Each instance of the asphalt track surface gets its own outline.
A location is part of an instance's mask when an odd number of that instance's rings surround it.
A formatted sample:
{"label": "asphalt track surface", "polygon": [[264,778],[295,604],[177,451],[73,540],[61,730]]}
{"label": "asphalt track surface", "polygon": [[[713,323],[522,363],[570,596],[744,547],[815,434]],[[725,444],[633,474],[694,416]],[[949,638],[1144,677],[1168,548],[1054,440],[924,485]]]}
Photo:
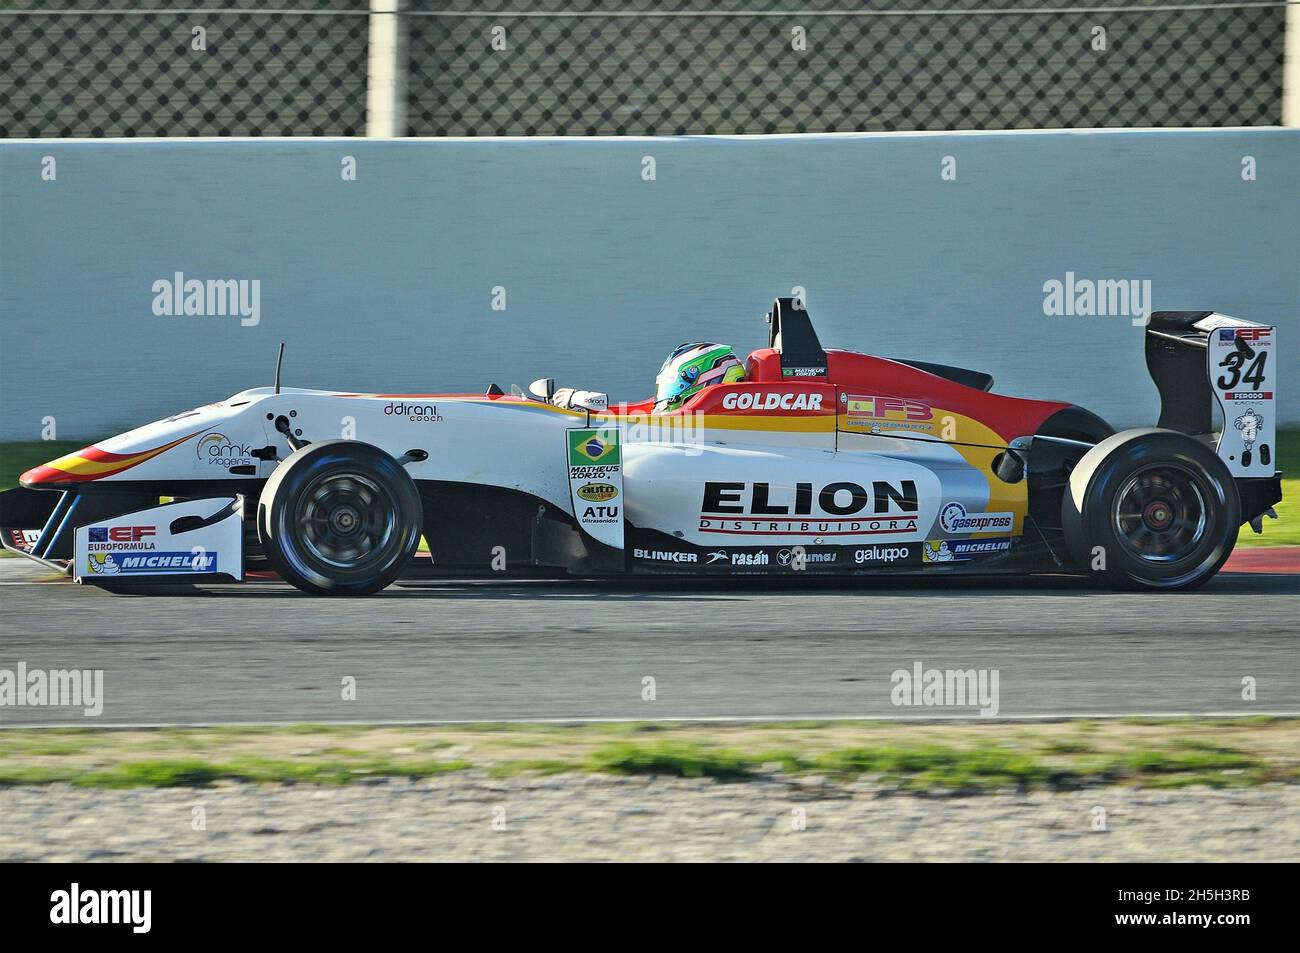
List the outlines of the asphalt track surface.
{"label": "asphalt track surface", "polygon": [[[213,587],[170,596],[115,595],[50,577],[24,560],[0,559],[0,669],[104,669],[104,711],[86,719],[79,709],[0,706],[0,726],[55,724],[80,725],[628,719],[979,718],[977,708],[896,706],[890,698],[896,669],[997,669],[1000,718],[1139,714],[1300,713],[1300,575],[1224,573],[1196,593],[1136,594],[1096,590],[1077,580],[1050,578],[1013,584],[953,580],[851,584],[807,580],[586,582],[424,581],[401,585],[367,599],[310,598],[277,581]],[[356,700],[342,700],[344,678],[356,678]],[[1242,700],[1242,681],[1255,679],[1256,700]],[[646,677],[654,678],[655,700],[642,700]]]}

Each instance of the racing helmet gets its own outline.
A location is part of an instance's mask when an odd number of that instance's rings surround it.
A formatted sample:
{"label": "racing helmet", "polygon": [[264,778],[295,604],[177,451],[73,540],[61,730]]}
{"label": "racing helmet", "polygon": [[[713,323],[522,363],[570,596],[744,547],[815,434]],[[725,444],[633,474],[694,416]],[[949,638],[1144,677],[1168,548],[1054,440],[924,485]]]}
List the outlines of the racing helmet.
{"label": "racing helmet", "polygon": [[678,408],[690,397],[706,388],[718,384],[744,381],[744,366],[728,345],[712,343],[687,343],[677,347],[664,362],[656,379],[655,412],[663,412]]}

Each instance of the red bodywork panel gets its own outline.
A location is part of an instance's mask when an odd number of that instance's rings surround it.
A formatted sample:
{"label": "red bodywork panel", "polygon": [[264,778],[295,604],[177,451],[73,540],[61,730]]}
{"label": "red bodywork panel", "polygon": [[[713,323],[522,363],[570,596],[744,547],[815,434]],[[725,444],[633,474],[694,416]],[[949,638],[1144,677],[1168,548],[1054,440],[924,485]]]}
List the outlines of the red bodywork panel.
{"label": "red bodywork panel", "polygon": [[[780,385],[783,393],[801,389],[827,393],[819,409],[798,412],[800,416],[836,413],[832,388],[845,395],[906,398],[978,421],[1008,442],[1018,437],[1033,435],[1047,418],[1073,404],[1009,397],[972,388],[900,362],[845,350],[827,349],[827,373],[825,377],[783,378],[780,353],[771,347],[752,351],[747,361],[745,384],[723,385],[700,392],[671,414],[708,413],[743,413],[747,411],[723,408],[720,401],[728,389],[757,384]],[[652,413],[653,398],[633,404],[610,407],[611,415]],[[753,414],[784,413],[780,410],[752,410]]]}
{"label": "red bodywork panel", "polygon": [[1067,403],[1008,397],[979,390],[895,361],[850,351],[827,349],[827,374],[825,378],[782,378],[780,355],[775,349],[765,348],[752,352],[748,361],[747,381],[755,383],[828,383],[837,386],[842,392],[911,399],[979,421],[1008,441],[1023,436],[1033,435],[1044,421],[1053,414],[1072,405]]}

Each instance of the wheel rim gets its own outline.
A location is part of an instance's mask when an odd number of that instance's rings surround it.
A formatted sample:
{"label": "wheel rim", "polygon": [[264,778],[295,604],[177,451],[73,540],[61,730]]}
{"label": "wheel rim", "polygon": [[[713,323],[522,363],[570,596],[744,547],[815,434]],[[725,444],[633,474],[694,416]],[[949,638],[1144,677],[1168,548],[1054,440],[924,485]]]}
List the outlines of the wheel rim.
{"label": "wheel rim", "polygon": [[322,476],[313,481],[302,495],[295,521],[304,547],[312,558],[330,566],[347,570],[363,569],[370,560],[384,557],[397,532],[396,506],[388,493],[372,480],[358,474],[345,473]]}
{"label": "wheel rim", "polygon": [[1118,539],[1134,555],[1144,560],[1161,563],[1173,562],[1191,555],[1205,536],[1208,510],[1203,492],[1192,472],[1180,466],[1162,464],[1147,467],[1130,476],[1116,495],[1114,518]]}

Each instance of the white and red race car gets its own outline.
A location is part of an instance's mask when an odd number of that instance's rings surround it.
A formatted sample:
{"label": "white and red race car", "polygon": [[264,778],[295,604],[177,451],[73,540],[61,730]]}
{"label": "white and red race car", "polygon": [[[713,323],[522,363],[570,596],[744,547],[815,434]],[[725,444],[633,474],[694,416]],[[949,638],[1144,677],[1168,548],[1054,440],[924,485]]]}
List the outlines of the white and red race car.
{"label": "white and red race car", "polygon": [[654,413],[652,401],[611,407],[603,394],[535,382],[531,392],[421,395],[368,394],[280,388],[253,389],[108,439],[22,474],[19,488],[0,494],[0,532],[7,547],[88,582],[113,587],[245,578],[246,568],[266,566],[305,592],[371,594],[408,573],[726,574],[1086,573],[1123,585],[1160,589],[1192,587],[1213,576],[1231,553],[1241,524],[1258,525],[1282,495],[1274,469],[1276,329],[1209,312],[1157,312],[1146,330],[1147,362],[1163,400],[1159,427],[1117,432],[1101,418],[1072,404],[993,395],[989,374],[822,347],[800,302],[782,297],[768,314],[768,345],[749,354],[743,382],[710,386],[670,413]]}

